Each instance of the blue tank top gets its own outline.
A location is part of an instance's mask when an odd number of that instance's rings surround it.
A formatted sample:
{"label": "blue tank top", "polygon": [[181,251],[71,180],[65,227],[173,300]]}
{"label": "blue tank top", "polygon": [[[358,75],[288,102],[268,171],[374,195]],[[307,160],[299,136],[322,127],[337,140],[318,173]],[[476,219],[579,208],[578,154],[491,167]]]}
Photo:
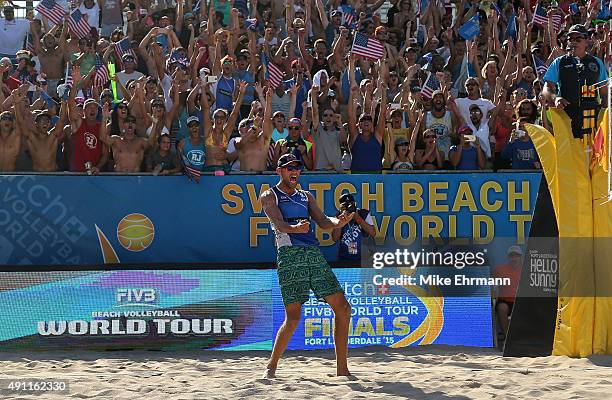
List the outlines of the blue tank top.
{"label": "blue tank top", "polygon": [[[341,229],[341,237],[338,243],[338,255],[340,259],[357,260],[361,259],[362,238],[368,233],[363,232],[361,226],[353,221],[351,221]],[[358,212],[361,218],[365,220],[369,214],[369,210],[359,209]]]}
{"label": "blue tank top", "polygon": [[201,170],[203,170],[205,163],[206,158],[205,153],[204,141],[201,137],[200,144],[196,145],[192,144],[189,138],[184,140],[183,153],[186,157],[191,167]]}
{"label": "blue tank top", "polygon": [[[216,109],[224,109],[231,113],[233,106],[233,96],[235,85],[235,80],[232,78],[226,78],[223,76],[221,76],[218,81],[215,95],[216,101]],[[240,107],[240,105],[237,106]]]}
{"label": "blue tank top", "polygon": [[277,231],[272,224],[272,229],[274,230],[277,248],[288,246],[300,246],[300,247],[315,246],[320,245],[314,233],[315,225],[314,221],[310,220],[308,196],[304,190],[297,190],[294,194],[290,196],[283,192],[276,185],[271,189],[276,196],[276,202],[283,216],[284,221],[291,224],[297,224],[301,219],[306,219],[310,221],[310,231],[307,233],[285,233]]}
{"label": "blue tank top", "polygon": [[351,172],[358,172],[362,171],[367,172],[378,171],[382,171],[382,149],[381,142],[380,144],[373,133],[367,142],[362,139],[362,135],[360,133],[354,143],[351,149],[352,159],[351,168]]}
{"label": "blue tank top", "polygon": [[[461,159],[459,163],[456,168],[456,170],[478,170],[477,151],[475,147],[471,147],[467,148],[463,148],[462,151]],[[453,151],[457,151],[457,146],[452,146],[450,150]]]}

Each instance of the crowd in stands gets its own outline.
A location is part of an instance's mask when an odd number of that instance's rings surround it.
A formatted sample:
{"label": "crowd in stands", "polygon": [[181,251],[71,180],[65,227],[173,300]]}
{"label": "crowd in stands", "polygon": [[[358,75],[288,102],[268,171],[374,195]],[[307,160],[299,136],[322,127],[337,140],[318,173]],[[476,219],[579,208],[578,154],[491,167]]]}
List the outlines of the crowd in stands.
{"label": "crowd in stands", "polygon": [[[540,169],[535,148],[523,124],[549,125],[546,108],[556,106],[543,95],[544,73],[554,59],[565,53],[568,28],[577,22],[588,27],[590,53],[603,57],[609,37],[607,2],[558,1],[394,0],[156,0],[44,0],[23,19],[15,19],[13,6],[6,1],[0,21],[0,71],[3,81],[0,93],[0,171],[66,171],[96,174],[103,172],[151,172],[162,175],[189,172],[273,171],[280,156],[290,152],[303,161],[306,170],[323,171],[380,172],[384,170],[459,170]],[[360,44],[370,56],[354,50],[353,45]]]}

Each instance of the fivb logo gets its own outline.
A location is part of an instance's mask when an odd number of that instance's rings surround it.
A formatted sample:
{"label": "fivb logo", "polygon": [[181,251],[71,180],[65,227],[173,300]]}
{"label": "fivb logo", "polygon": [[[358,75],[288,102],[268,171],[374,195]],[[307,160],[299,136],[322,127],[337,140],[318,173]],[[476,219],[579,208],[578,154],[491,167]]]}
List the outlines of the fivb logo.
{"label": "fivb logo", "polygon": [[134,306],[142,306],[157,307],[158,293],[156,289],[150,288],[119,288],[116,292],[116,302],[118,303],[117,307]]}

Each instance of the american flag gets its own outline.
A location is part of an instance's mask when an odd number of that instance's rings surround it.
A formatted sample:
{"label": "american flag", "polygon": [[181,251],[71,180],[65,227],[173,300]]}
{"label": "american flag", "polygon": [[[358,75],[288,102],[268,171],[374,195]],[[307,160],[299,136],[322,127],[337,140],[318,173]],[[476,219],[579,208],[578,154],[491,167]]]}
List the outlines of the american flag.
{"label": "american flag", "polygon": [[193,180],[198,184],[201,176],[201,171],[198,169],[191,166],[191,164],[187,158],[185,154],[181,153],[181,161],[184,168],[185,175],[187,176],[190,181]]}
{"label": "american flag", "polygon": [[569,6],[569,11],[570,15],[576,15],[580,13],[579,8],[577,4],[578,3],[571,3]]}
{"label": "american flag", "polygon": [[35,49],[33,43],[33,41],[31,33],[28,33],[26,39],[26,50],[27,50],[34,55],[36,55]]}
{"label": "american flag", "polygon": [[136,60],[137,58],[135,53],[131,48],[131,43],[129,37],[126,37],[115,43],[114,42],[115,50],[119,59],[119,63],[123,66],[123,64],[122,59],[123,55],[128,54],[132,55]]}
{"label": "american flag", "polygon": [[104,86],[109,80],[109,72],[108,67],[100,56],[96,56],[95,63],[95,71],[93,79],[93,87],[99,87]]}
{"label": "american flag", "polygon": [[66,12],[62,6],[58,4],[55,0],[42,0],[35,8],[42,16],[46,18],[54,24],[59,24],[63,19]]}
{"label": "american flag", "polygon": [[548,22],[547,14],[545,9],[538,2],[534,11],[533,20],[532,22],[535,24],[542,25]]}
{"label": "american flag", "polygon": [[83,14],[77,9],[71,13],[67,21],[68,22],[68,26],[73,33],[75,34],[78,39],[80,39],[89,35],[91,29],[89,24],[84,18]]}
{"label": "american flag", "polygon": [[347,5],[343,5],[340,9],[340,10],[342,14],[342,20],[341,25],[348,27],[352,25],[356,18],[354,11],[352,7]]}
{"label": "american flag", "polygon": [[284,78],[284,74],[282,70],[272,62],[268,58],[267,54],[263,53],[262,56],[262,62],[265,67],[265,77],[270,83],[273,89],[276,89],[283,79]]}
{"label": "american flag", "polygon": [[427,98],[431,98],[434,91],[439,90],[440,88],[440,83],[437,77],[433,73],[429,73],[428,78],[427,78],[421,91],[422,96],[426,97]]}
{"label": "american flag", "polygon": [[384,55],[384,45],[380,41],[376,39],[370,38],[362,33],[356,32],[355,35],[351,51],[352,53],[366,57],[372,59],[381,59]]}
{"label": "american flag", "polygon": [[121,58],[126,54],[129,54],[135,57],[136,56],[134,52],[131,48],[131,43],[129,37],[125,37],[118,42],[114,43],[117,55]]}
{"label": "american flag", "polygon": [[64,82],[66,86],[72,86],[73,82],[72,75],[72,66],[69,62],[66,69]]}
{"label": "american flag", "polygon": [[541,77],[546,73],[548,68],[545,63],[536,56],[534,54],[533,58],[534,64],[536,71],[537,75]]}
{"label": "american flag", "polygon": [[553,29],[554,32],[559,32],[562,24],[563,19],[562,15],[558,13],[554,13],[552,17],[552,21]]}

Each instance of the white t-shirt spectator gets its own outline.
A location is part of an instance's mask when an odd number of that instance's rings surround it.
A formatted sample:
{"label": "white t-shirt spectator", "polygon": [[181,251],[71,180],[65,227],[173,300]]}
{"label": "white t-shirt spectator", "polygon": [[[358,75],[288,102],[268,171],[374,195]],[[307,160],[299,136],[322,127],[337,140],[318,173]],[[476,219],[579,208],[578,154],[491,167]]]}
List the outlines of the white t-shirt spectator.
{"label": "white t-shirt spectator", "polygon": [[489,112],[495,108],[495,105],[489,100],[481,98],[474,100],[467,98],[459,98],[455,99],[460,115],[462,116],[466,123],[470,121],[470,113],[469,109],[474,103],[478,106],[483,113],[482,124],[488,124],[489,118]]}
{"label": "white t-shirt spectator", "polygon": [[123,86],[127,88],[127,85],[128,81],[132,80],[136,80],[144,76],[144,74],[138,71],[134,71],[131,73],[127,73],[123,71],[119,71],[121,72],[117,72],[117,77]]}
{"label": "white t-shirt spectator", "polygon": [[80,13],[88,15],[87,21],[90,27],[98,29],[100,25],[100,9],[98,4],[94,0],[94,6],[91,8],[87,8],[84,3],[79,7]]}
{"label": "white t-shirt spectator", "polygon": [[489,136],[490,136],[489,132],[489,128],[488,124],[481,123],[478,130],[471,121],[468,121],[467,125],[471,128],[473,133],[479,140],[481,147],[486,157],[491,157],[491,149]]}
{"label": "white t-shirt spectator", "polygon": [[8,21],[4,18],[0,18],[0,53],[4,55],[15,57],[17,51],[23,49],[24,42],[30,27],[30,22],[26,19],[15,19]]}

